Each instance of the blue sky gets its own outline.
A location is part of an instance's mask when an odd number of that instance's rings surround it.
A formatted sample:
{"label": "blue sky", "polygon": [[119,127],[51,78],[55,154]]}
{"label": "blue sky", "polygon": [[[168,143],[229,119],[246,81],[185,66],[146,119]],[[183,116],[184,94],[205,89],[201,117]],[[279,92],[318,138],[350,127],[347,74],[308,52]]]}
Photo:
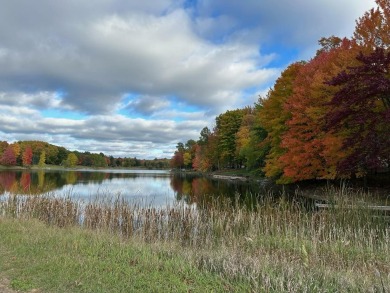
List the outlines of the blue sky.
{"label": "blue sky", "polygon": [[144,158],[171,157],[177,143],[198,138],[203,126],[213,127],[215,117],[227,110],[253,105],[259,95],[264,95],[287,65],[294,61],[311,59],[318,48],[317,40],[328,36],[351,37],[355,26],[355,21],[375,5],[375,1],[337,0],[250,0],[244,1],[222,0],[178,1],[126,0],[73,0],[63,1],[41,0],[0,1],[0,140],[11,142],[21,140],[42,140],[74,150],[104,153],[108,155]]}

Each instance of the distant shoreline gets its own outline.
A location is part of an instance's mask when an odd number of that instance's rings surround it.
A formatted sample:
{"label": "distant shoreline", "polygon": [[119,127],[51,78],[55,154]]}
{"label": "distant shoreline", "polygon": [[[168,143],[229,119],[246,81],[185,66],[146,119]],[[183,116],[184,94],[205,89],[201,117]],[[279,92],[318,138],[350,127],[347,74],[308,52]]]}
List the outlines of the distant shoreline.
{"label": "distant shoreline", "polygon": [[57,165],[46,165],[42,167],[36,166],[38,165],[28,166],[8,166],[0,165],[0,170],[78,170],[82,169],[99,170],[105,170],[103,169],[112,170],[165,170],[169,171],[171,169],[152,169],[145,167],[109,167],[111,166],[103,167],[81,166],[72,167],[68,167]]}

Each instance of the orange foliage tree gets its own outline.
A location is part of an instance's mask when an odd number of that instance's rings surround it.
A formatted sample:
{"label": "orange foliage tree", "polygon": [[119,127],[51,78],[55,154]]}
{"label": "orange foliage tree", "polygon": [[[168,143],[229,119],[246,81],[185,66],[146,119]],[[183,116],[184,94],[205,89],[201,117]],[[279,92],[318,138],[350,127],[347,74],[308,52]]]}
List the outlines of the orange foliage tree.
{"label": "orange foliage tree", "polygon": [[377,8],[373,8],[369,11],[364,14],[356,23],[354,35],[354,39],[360,47],[366,51],[372,51],[378,47],[388,49],[390,45],[390,0],[376,0]]}
{"label": "orange foliage tree", "polygon": [[32,163],[33,152],[31,147],[29,146],[27,147],[26,147],[23,153],[22,158],[22,162],[23,166],[30,166]]}
{"label": "orange foliage tree", "polygon": [[264,170],[267,177],[272,177],[277,178],[281,176],[283,172],[283,165],[279,160],[280,156],[284,154],[286,150],[281,145],[281,137],[288,129],[286,123],[291,117],[290,111],[283,106],[292,94],[294,81],[299,73],[300,69],[304,66],[304,62],[298,62],[290,65],[287,69],[283,71],[281,75],[277,80],[273,88],[269,92],[266,99],[261,100],[262,107],[258,113],[260,123],[267,133],[266,143],[270,144],[270,149],[266,159],[266,164]]}
{"label": "orange foliage tree", "polygon": [[324,83],[329,78],[336,75],[343,69],[352,64],[355,60],[358,48],[355,43],[345,39],[340,43],[339,47],[332,48],[328,51],[323,51],[302,68],[294,82],[293,94],[287,100],[284,109],[291,113],[291,118],[287,122],[287,130],[282,136],[282,140],[281,145],[286,151],[278,160],[279,165],[283,166],[283,175],[279,182],[285,183],[309,179],[314,179],[335,178],[337,175],[336,165],[338,160],[342,159],[346,154],[342,151],[342,131],[335,133],[325,131],[325,116],[329,109],[328,104],[337,90]]}

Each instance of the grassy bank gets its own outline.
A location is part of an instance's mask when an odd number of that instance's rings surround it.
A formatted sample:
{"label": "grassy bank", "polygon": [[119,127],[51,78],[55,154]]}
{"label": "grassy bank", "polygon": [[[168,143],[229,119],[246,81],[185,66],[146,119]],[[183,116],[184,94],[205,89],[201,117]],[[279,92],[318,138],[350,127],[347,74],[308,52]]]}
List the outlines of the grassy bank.
{"label": "grassy bank", "polygon": [[195,209],[184,206],[179,206],[157,209],[131,205],[118,198],[107,198],[85,205],[65,199],[34,197],[23,198],[15,196],[3,204],[0,223],[1,271],[9,277],[14,287],[19,289],[37,287],[53,292],[150,292],[223,292],[376,292],[388,292],[390,288],[390,235],[389,225],[379,212],[366,209],[364,204],[348,202],[351,195],[343,191],[332,190],[338,208],[319,211],[306,211],[298,204],[281,198],[275,201],[271,195],[250,209],[234,203],[224,201]]}
{"label": "grassy bank", "polygon": [[10,284],[14,289],[24,291],[39,289],[46,292],[200,292],[221,291],[225,289],[240,290],[239,286],[232,285],[215,274],[204,272],[190,265],[180,256],[169,255],[145,246],[138,242],[123,242],[117,237],[101,232],[93,232],[73,227],[61,229],[57,227],[48,227],[41,222],[34,220],[1,219],[0,224],[0,272],[11,280]]}

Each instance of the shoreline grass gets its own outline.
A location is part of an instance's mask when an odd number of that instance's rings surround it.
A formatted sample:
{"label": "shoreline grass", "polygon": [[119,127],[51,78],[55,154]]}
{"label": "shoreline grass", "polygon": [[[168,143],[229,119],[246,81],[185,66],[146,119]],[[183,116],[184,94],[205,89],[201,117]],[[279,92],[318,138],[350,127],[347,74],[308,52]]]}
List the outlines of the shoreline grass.
{"label": "shoreline grass", "polygon": [[158,253],[138,242],[124,242],[108,233],[92,231],[75,227],[67,228],[49,227],[36,220],[1,219],[0,224],[1,243],[0,258],[0,271],[8,275],[11,286],[14,290],[26,291],[37,289],[47,292],[189,292],[209,292],[213,290],[223,292],[224,288],[231,288],[230,284],[219,277],[206,272],[202,272],[194,267],[187,264],[183,258],[172,256],[168,258],[163,253]]}
{"label": "shoreline grass", "polygon": [[[16,238],[18,234],[26,235],[26,243],[31,242],[31,248],[44,244],[34,244],[34,234],[28,234],[28,223],[45,223],[40,229],[49,231],[46,238],[55,233],[65,238],[76,231],[88,234],[93,240],[89,246],[87,241],[82,251],[95,257],[100,256],[99,245],[107,247],[106,257],[102,261],[119,274],[124,268],[115,266],[116,260],[109,253],[111,246],[119,245],[127,249],[141,249],[137,254],[148,253],[163,263],[173,263],[197,275],[203,275],[201,283],[206,293],[211,291],[254,292],[386,292],[390,290],[390,224],[375,211],[366,210],[362,201],[355,201],[353,208],[343,209],[347,204],[350,208],[350,195],[344,190],[331,190],[338,207],[322,211],[306,211],[295,201],[288,201],[283,197],[275,199],[270,195],[250,209],[228,200],[195,209],[184,205],[173,206],[159,209],[132,205],[116,197],[83,205],[66,198],[47,198],[36,196],[25,197],[11,196],[0,209],[0,237],[8,235],[7,226],[21,226],[18,233],[13,232]],[[94,292],[90,289],[71,287],[65,280],[57,279],[57,286],[64,286],[63,292]],[[167,284],[175,283],[175,279],[169,273],[171,269],[163,266],[162,270],[148,273],[159,279],[169,275]],[[73,254],[74,239],[62,241],[63,253]],[[188,287],[176,287],[167,292],[187,292]],[[0,240],[5,246],[12,247],[11,243]],[[149,292],[162,292],[157,287]],[[191,276],[189,283],[197,284]],[[118,280],[119,283],[127,283],[126,279]],[[77,268],[73,268],[73,273],[77,274]],[[213,281],[203,283],[204,279]]]}

